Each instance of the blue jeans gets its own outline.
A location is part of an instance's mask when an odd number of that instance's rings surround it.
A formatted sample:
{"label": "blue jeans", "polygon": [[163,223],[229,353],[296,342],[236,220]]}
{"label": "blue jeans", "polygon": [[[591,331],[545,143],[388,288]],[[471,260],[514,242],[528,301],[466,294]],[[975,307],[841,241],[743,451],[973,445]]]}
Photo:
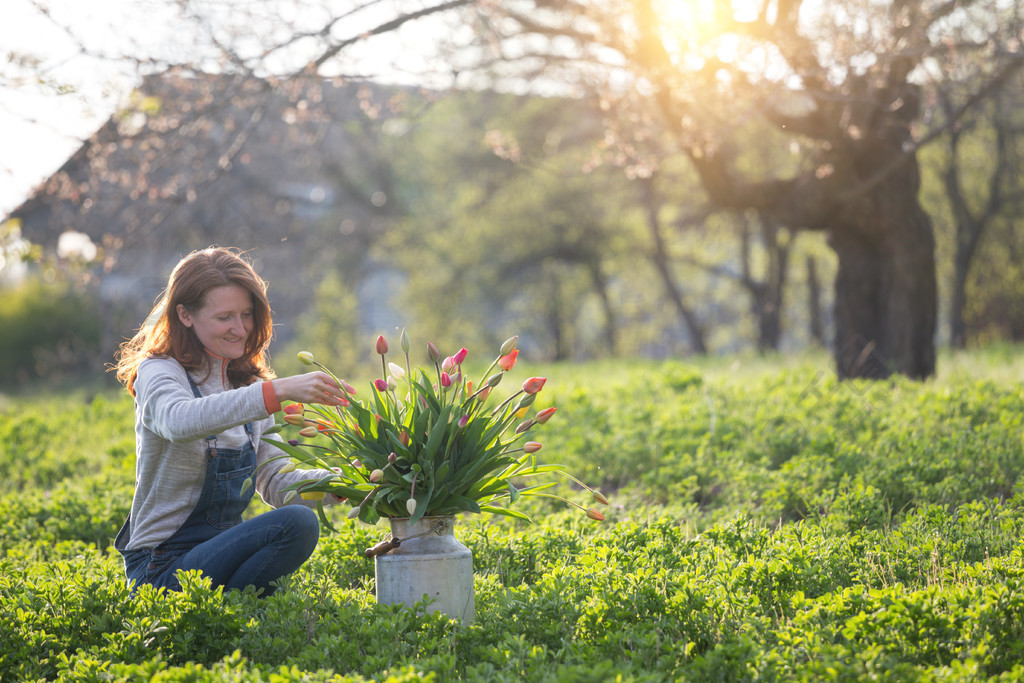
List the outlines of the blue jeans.
{"label": "blue jeans", "polygon": [[181,590],[176,570],[199,570],[212,580],[213,585],[241,589],[251,585],[262,591],[264,597],[273,594],[275,587],[272,582],[294,571],[306,561],[316,547],[319,537],[319,521],[314,511],[301,505],[289,505],[269,511],[223,531],[212,538],[189,548],[165,544],[157,548],[129,551],[125,556],[126,572],[130,580],[136,583],[147,583],[170,590]]}

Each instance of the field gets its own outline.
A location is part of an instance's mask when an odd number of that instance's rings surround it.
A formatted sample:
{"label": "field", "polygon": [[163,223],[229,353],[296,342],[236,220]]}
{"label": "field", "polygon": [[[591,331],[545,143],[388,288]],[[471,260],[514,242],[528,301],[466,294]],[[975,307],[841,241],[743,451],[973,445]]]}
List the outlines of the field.
{"label": "field", "polygon": [[[825,356],[656,363],[602,363],[545,367],[544,401],[560,408],[543,435],[545,461],[563,463],[581,479],[600,486],[612,500],[602,525],[562,506],[533,504],[534,526],[482,517],[460,518],[456,533],[475,555],[477,620],[468,628],[435,615],[374,604],[372,563],[361,555],[385,530],[339,519],[341,533],[324,536],[313,558],[272,598],[211,589],[199,576],[189,576],[182,594],[158,594],[146,588],[130,599],[112,540],[130,505],[134,453],[131,401],[114,390],[8,396],[0,400],[0,680],[317,681],[389,680],[554,681],[1024,680],[1024,388],[1024,353],[1005,347],[940,358],[941,375],[932,381],[835,382]],[[583,504],[588,499],[567,487],[562,492]]]}

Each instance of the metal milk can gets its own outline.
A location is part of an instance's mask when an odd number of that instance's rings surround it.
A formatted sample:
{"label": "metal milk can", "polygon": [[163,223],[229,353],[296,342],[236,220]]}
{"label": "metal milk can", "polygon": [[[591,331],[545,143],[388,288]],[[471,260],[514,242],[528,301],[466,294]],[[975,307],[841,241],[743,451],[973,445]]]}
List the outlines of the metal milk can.
{"label": "metal milk can", "polygon": [[453,531],[455,516],[424,517],[410,525],[408,518],[390,518],[392,539],[367,550],[367,555],[375,557],[376,601],[382,604],[404,604],[410,606],[422,600],[425,595],[434,601],[427,607],[427,611],[440,611],[468,625],[474,620],[473,564],[472,551],[456,538]]}

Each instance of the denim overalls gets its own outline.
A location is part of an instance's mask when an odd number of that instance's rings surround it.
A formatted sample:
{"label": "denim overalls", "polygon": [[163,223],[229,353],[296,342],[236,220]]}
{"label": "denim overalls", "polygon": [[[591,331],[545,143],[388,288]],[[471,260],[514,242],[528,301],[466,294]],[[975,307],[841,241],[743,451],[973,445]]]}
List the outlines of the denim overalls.
{"label": "denim overalls", "polygon": [[[252,485],[245,493],[241,491],[242,484],[255,471],[255,452],[252,423],[246,423],[244,427],[249,441],[240,449],[217,448],[217,435],[206,436],[206,472],[200,497],[193,511],[178,530],[153,549],[124,550],[130,541],[130,518],[124,523],[115,540],[115,546],[123,555],[126,574],[130,583],[147,583],[175,590],[180,589],[176,571],[166,571],[175,564],[175,560],[194,547],[215,537],[223,531],[241,523],[243,514],[254,494]],[[202,398],[198,388],[189,376],[189,384],[196,398]]]}

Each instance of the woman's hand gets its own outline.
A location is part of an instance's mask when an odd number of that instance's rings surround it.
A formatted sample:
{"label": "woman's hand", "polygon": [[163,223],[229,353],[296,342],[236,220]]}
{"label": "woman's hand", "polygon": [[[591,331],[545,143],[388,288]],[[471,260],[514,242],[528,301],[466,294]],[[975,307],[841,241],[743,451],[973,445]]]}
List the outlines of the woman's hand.
{"label": "woman's hand", "polygon": [[272,380],[274,390],[279,401],[292,401],[300,403],[313,403],[334,406],[341,404],[345,397],[345,392],[328,373],[321,371],[315,371],[307,373]]}

